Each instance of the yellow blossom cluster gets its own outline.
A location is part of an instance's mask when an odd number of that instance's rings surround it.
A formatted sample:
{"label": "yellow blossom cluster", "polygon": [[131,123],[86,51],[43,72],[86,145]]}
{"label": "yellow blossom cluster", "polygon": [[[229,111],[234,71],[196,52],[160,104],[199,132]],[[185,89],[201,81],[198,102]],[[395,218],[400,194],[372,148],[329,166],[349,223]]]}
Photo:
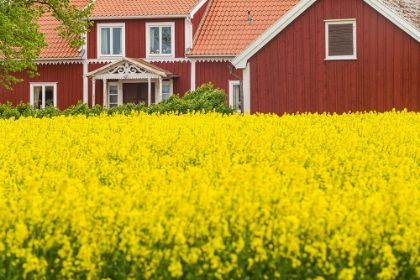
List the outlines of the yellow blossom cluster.
{"label": "yellow blossom cluster", "polygon": [[254,115],[188,114],[149,115],[145,114],[56,117],[42,119],[28,118],[0,120],[0,279],[338,279],[420,279],[420,113],[400,112],[342,114]]}

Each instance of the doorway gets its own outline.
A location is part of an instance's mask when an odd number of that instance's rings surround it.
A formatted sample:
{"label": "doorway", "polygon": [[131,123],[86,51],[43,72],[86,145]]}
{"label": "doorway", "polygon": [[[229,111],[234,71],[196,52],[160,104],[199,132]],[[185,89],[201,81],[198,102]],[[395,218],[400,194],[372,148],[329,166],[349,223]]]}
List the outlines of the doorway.
{"label": "doorway", "polygon": [[[144,102],[147,106],[148,104],[148,83],[124,83],[123,86],[123,104],[129,103],[133,103],[137,104],[140,102]],[[151,83],[151,103],[155,103],[155,83]]]}

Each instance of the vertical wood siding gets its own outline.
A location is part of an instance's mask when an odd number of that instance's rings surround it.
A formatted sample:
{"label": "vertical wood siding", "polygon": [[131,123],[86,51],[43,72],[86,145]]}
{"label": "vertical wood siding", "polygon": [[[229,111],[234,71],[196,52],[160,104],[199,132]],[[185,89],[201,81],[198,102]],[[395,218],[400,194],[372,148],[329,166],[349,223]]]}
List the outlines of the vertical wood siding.
{"label": "vertical wood siding", "polygon": [[200,23],[208,5],[208,0],[194,15],[192,19],[191,19],[193,31],[193,36],[195,35],[198,29]]}
{"label": "vertical wood siding", "polygon": [[26,73],[17,73],[16,77],[24,79],[24,82],[18,83],[12,86],[13,90],[9,91],[0,86],[0,103],[6,103],[9,101],[15,105],[21,102],[26,103],[30,102],[30,82],[54,83],[57,82],[57,106],[61,109],[65,109],[72,105],[76,105],[78,100],[83,100],[83,64],[57,64],[55,65],[38,65],[38,72],[40,75],[30,79]]}
{"label": "vertical wood siding", "polygon": [[[392,109],[420,111],[420,43],[415,40],[361,0],[319,0],[251,58],[251,112],[273,112],[279,114],[301,112],[333,112],[342,113],[352,111],[387,111]],[[325,61],[325,20],[356,18],[357,60],[349,60]],[[214,67],[210,67],[207,72],[214,71]]]}
{"label": "vertical wood siding", "polygon": [[173,93],[178,94],[182,97],[191,87],[191,62],[153,62],[153,64],[159,67],[167,70],[177,75],[179,77],[174,78],[173,83]]}
{"label": "vertical wood siding", "polygon": [[173,19],[143,19],[121,20],[107,20],[95,21],[93,26],[92,26],[87,38],[88,46],[88,58],[93,59],[97,59],[97,24],[106,23],[125,23],[125,56],[135,58],[146,58],[146,23],[161,22],[175,22],[175,57],[185,57],[185,22],[184,18],[175,18]]}
{"label": "vertical wood siding", "polygon": [[[235,77],[230,75],[229,68],[230,62],[196,62],[196,88],[203,84],[210,82],[214,83],[214,88],[219,88],[224,90],[228,95],[229,89],[229,80],[237,80]],[[242,78],[242,70],[238,70],[234,69],[234,74]]]}

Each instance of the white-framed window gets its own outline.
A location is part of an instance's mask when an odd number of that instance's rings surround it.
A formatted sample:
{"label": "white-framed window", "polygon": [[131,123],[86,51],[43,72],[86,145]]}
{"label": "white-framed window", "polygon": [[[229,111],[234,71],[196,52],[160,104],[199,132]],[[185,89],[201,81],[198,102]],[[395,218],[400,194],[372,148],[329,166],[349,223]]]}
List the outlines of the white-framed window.
{"label": "white-framed window", "polygon": [[170,22],[164,23],[146,23],[146,58],[161,57],[175,57],[175,24]]}
{"label": "white-framed window", "polygon": [[326,60],[348,60],[357,59],[356,54],[356,19],[344,19],[342,20],[325,20],[326,51]]}
{"label": "white-framed window", "polygon": [[111,83],[108,84],[108,108],[109,108],[117,106],[122,105],[122,95],[119,90],[119,85],[120,84],[111,82]]}
{"label": "white-framed window", "polygon": [[173,85],[171,81],[162,81],[162,100],[166,100],[167,99],[172,95],[173,89]]}
{"label": "white-framed window", "polygon": [[121,57],[125,56],[125,23],[114,23],[112,24],[97,24],[97,35],[98,57]]}
{"label": "white-framed window", "polygon": [[30,104],[36,109],[41,109],[46,107],[47,106],[52,105],[57,108],[57,82],[53,82],[55,83],[30,83]]}
{"label": "white-framed window", "polygon": [[236,81],[229,81],[229,106],[233,108],[236,108],[237,112],[241,112],[241,104],[242,106],[241,97],[241,88],[240,81],[234,80]]}

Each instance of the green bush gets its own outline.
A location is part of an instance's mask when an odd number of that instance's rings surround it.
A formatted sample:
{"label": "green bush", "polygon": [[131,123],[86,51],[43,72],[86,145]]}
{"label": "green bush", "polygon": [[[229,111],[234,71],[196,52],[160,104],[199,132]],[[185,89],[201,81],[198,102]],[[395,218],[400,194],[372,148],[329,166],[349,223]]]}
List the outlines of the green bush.
{"label": "green bush", "polygon": [[181,114],[196,111],[200,111],[208,112],[215,111],[221,113],[230,114],[234,113],[234,109],[230,108],[229,107],[226,101],[226,94],[223,90],[217,89],[213,89],[213,83],[207,83],[209,84],[204,84],[195,90],[188,91],[182,99],[177,95],[173,95],[168,99],[156,104],[152,104],[151,106],[145,108],[145,112],[151,113],[160,112],[158,113],[177,112]]}
{"label": "green bush", "polygon": [[211,112],[213,111],[226,114],[231,114],[236,111],[228,106],[226,100],[226,94],[223,90],[217,89],[213,89],[213,83],[208,83],[201,86],[195,90],[188,91],[182,99],[177,95],[173,95],[157,104],[153,104],[148,107],[142,102],[138,104],[130,103],[114,107],[107,109],[100,105],[96,105],[91,108],[85,103],[80,101],[76,104],[62,111],[57,108],[50,105],[43,109],[36,110],[28,103],[21,103],[14,107],[11,102],[4,104],[0,104],[0,118],[4,119],[26,117],[32,116],[37,118],[50,117],[62,115],[66,116],[75,115],[84,115],[87,117],[94,115],[99,115],[105,112],[109,115],[116,114],[121,114],[128,115],[134,111],[138,112],[142,111],[150,114],[155,113],[159,113],[163,114],[171,112],[178,112],[178,114],[185,114],[189,112]]}

